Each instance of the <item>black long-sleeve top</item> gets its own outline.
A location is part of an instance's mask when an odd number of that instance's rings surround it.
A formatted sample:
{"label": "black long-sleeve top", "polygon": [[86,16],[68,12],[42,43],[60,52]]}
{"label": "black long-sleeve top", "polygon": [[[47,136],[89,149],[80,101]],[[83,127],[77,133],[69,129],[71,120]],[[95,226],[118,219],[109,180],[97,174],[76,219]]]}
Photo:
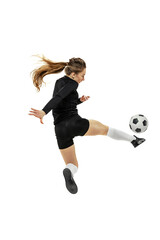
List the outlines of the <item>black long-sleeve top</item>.
{"label": "black long-sleeve top", "polygon": [[53,93],[53,97],[52,98],[45,106],[42,110],[47,114],[48,113],[52,110],[52,114],[54,118],[54,125],[63,120],[74,115],[78,114],[77,105],[81,103],[82,103],[78,97],[78,92],[75,90],[77,89],[79,84],[77,82],[66,75],[56,81]]}

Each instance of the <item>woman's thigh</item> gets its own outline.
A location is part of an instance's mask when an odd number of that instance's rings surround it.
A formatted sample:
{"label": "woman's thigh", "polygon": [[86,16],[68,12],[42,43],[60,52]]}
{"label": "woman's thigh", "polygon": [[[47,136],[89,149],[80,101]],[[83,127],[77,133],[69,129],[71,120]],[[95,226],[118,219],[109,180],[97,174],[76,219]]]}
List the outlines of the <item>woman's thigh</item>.
{"label": "woman's thigh", "polygon": [[84,136],[88,136],[103,135],[107,135],[108,130],[109,128],[108,126],[103,124],[100,122],[99,121],[90,119],[89,122],[89,127],[88,131],[84,134]]}

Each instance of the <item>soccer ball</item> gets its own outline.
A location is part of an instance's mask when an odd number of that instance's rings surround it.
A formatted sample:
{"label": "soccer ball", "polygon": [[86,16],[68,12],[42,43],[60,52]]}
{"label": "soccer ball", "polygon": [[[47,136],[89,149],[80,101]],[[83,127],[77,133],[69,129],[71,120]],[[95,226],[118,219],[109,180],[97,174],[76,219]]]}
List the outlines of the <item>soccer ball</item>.
{"label": "soccer ball", "polygon": [[129,126],[132,131],[136,133],[142,133],[146,131],[148,127],[148,122],[147,118],[143,115],[142,114],[138,114],[133,116],[132,116],[129,123]]}

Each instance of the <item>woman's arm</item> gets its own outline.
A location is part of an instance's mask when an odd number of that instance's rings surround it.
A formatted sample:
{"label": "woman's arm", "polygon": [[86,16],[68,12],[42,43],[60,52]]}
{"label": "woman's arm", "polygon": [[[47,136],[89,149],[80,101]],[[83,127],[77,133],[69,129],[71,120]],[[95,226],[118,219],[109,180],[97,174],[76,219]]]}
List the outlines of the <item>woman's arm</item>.
{"label": "woman's arm", "polygon": [[68,83],[60,89],[60,91],[47,103],[42,110],[47,114],[50,110],[56,107],[62,100],[63,99],[70,94],[73,90],[77,89],[78,85],[79,84],[75,81],[71,83],[71,82]]}

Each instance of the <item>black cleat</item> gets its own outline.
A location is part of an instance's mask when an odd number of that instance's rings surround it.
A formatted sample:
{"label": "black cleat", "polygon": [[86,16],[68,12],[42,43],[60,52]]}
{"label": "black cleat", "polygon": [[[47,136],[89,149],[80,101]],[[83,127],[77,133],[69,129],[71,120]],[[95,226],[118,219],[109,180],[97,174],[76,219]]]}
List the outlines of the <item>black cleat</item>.
{"label": "black cleat", "polygon": [[75,194],[77,193],[78,189],[78,188],[72,176],[72,174],[70,170],[71,169],[66,168],[63,170],[63,174],[65,179],[66,187],[70,193]]}
{"label": "black cleat", "polygon": [[137,138],[131,142],[135,148],[136,147],[138,146],[146,140],[143,138],[139,138],[135,136],[135,135],[133,136]]}

